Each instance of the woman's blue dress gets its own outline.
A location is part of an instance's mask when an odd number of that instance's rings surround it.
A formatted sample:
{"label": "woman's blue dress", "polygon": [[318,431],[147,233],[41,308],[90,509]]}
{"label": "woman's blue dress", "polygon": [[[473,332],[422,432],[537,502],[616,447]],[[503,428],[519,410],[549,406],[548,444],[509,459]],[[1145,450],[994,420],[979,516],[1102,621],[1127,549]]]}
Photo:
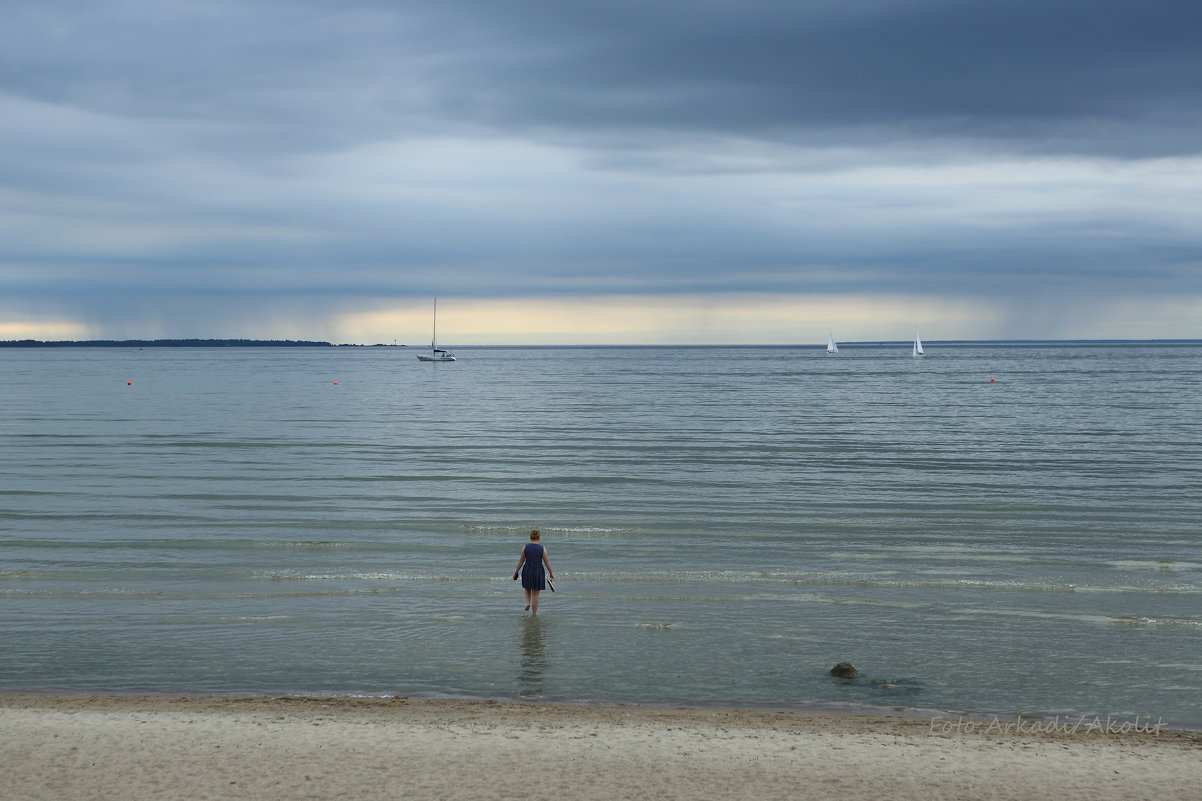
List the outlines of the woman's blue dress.
{"label": "woman's blue dress", "polygon": [[545,570],[543,562],[543,546],[538,543],[529,543],[524,546],[524,561],[521,574],[522,589],[542,591],[546,589],[545,582]]}

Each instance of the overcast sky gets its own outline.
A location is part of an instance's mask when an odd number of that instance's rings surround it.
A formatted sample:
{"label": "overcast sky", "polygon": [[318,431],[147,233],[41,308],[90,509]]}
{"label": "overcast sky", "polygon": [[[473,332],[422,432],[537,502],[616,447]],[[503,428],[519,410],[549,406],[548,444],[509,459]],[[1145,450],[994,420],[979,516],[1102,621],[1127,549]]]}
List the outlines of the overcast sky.
{"label": "overcast sky", "polygon": [[0,34],[0,339],[207,337],[299,338],[361,343],[429,341],[433,297],[439,297],[439,340],[447,344],[796,343],[908,338],[919,327],[925,339],[1202,337],[1202,4],[1196,0],[696,0],[205,0],[50,0],[6,4]]}

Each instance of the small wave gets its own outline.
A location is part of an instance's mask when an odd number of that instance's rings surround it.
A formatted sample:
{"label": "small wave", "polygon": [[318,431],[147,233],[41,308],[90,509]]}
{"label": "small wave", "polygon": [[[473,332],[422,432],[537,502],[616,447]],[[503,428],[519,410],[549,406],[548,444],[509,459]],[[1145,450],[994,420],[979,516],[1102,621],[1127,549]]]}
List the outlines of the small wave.
{"label": "small wave", "polygon": [[573,537],[608,536],[632,536],[637,533],[635,529],[627,528],[614,528],[590,526],[578,527],[556,528],[549,529],[552,533],[565,535]]}
{"label": "small wave", "polygon": [[1202,564],[1189,562],[1182,562],[1174,560],[1159,560],[1155,561],[1143,560],[1120,560],[1107,562],[1112,566],[1120,568],[1141,570],[1152,570],[1168,572],[1202,570]]}
{"label": "small wave", "polygon": [[636,534],[638,530],[631,528],[618,528],[595,526],[564,527],[548,526],[487,526],[474,525],[463,527],[464,531],[487,534],[494,534],[517,538],[526,537],[532,529],[537,528],[542,537],[584,538],[593,537],[630,537]]}
{"label": "small wave", "polygon": [[458,575],[460,576],[430,573],[405,573],[390,571],[371,572],[321,573],[302,571],[257,571],[250,574],[253,579],[273,581],[353,581],[402,583],[411,582],[488,582],[500,580],[494,576]]}
{"label": "small wave", "polygon": [[302,590],[279,592],[243,592],[215,593],[208,597],[221,600],[254,600],[292,598],[321,598],[344,597],[367,595],[399,595],[399,591],[382,588],[360,588],[356,589],[342,588],[321,590]]}
{"label": "small wave", "polygon": [[870,575],[828,574],[799,574],[784,572],[749,573],[730,571],[668,571],[634,576],[617,572],[608,572],[573,575],[573,581],[594,581],[634,583],[760,584],[769,585],[826,586],[969,590],[997,590],[1035,592],[1099,592],[1154,594],[1201,594],[1202,587],[1181,584],[1167,586],[1103,585],[1068,582],[997,579],[940,578],[936,577],[918,578],[894,577],[894,574]]}
{"label": "small wave", "polygon": [[984,616],[998,616],[1050,620],[1062,620],[1098,624],[1111,622],[1109,618],[1103,615],[1066,612],[1049,612],[1026,609],[1016,609],[1002,608],[996,605],[990,605],[977,608],[962,608],[953,616],[949,619],[955,620],[968,621]]}
{"label": "small wave", "polygon": [[135,590],[126,588],[109,588],[111,589],[61,591],[57,590],[10,590],[0,591],[0,598],[34,598],[64,600],[84,600],[100,598],[143,598],[160,599],[170,597],[169,593],[161,591]]}
{"label": "small wave", "polygon": [[1115,624],[1136,627],[1167,627],[1193,629],[1202,629],[1202,620],[1197,620],[1166,618],[1153,618],[1133,616],[1113,616],[1108,619]]}

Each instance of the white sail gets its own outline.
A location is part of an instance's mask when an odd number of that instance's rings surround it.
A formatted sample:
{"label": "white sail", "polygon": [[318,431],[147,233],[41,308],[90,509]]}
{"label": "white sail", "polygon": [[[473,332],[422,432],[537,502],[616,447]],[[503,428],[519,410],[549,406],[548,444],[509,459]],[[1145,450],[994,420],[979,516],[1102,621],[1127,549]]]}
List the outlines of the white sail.
{"label": "white sail", "polygon": [[916,357],[924,355],[924,352],[921,340],[918,333],[917,329],[916,329],[913,347],[912,356]]}
{"label": "white sail", "polygon": [[833,338],[833,332],[831,332],[829,336],[826,351],[829,354],[838,353],[838,348]]}

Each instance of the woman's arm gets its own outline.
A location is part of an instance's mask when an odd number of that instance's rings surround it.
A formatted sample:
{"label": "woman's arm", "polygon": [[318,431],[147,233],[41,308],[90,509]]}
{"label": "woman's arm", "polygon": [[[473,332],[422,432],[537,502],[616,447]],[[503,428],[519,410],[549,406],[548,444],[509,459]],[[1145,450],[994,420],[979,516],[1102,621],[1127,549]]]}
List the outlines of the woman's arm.
{"label": "woman's arm", "polygon": [[[522,551],[514,573],[515,578],[522,567],[524,563],[525,559],[525,550],[524,545]],[[544,553],[545,556],[545,550]]]}
{"label": "woman's arm", "polygon": [[554,579],[553,571],[550,565],[548,557],[548,553],[546,547],[544,546],[542,554],[542,560],[547,569],[550,578]]}

